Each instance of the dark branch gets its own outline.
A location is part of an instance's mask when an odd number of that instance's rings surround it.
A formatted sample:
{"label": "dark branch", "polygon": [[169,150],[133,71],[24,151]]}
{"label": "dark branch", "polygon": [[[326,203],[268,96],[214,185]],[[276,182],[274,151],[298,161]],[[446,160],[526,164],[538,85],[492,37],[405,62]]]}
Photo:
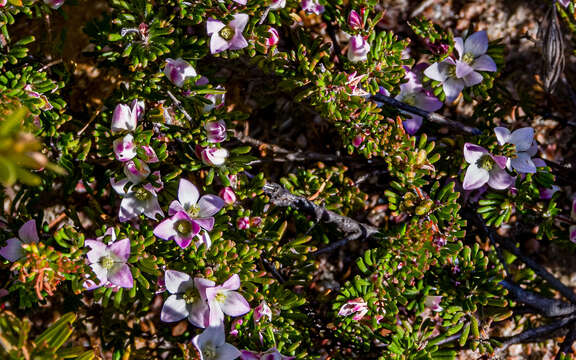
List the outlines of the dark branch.
{"label": "dark branch", "polygon": [[523,289],[516,284],[508,280],[505,280],[499,283],[509,291],[512,296],[519,302],[526,304],[538,310],[539,312],[548,317],[554,317],[570,315],[576,312],[576,305],[567,303],[557,300],[544,297],[532,292]]}
{"label": "dark branch", "polygon": [[576,323],[574,322],[573,322],[570,327],[569,331],[564,340],[560,346],[560,350],[557,355],[556,358],[557,360],[561,359],[562,355],[573,353],[572,346],[573,344],[576,340]]}
{"label": "dark branch", "polygon": [[513,344],[532,342],[538,342],[558,336],[558,332],[565,333],[567,332],[566,326],[573,322],[576,316],[572,315],[549,324],[535,328],[529,329],[517,335],[504,338],[495,338],[503,344],[503,348]]}
{"label": "dark branch", "polygon": [[439,114],[421,109],[407,104],[390,97],[381,94],[371,95],[371,100],[384,103],[385,104],[396,108],[400,110],[406,111],[419,116],[431,122],[441,125],[445,125],[466,133],[477,135],[481,134],[480,130],[474,127],[468,126],[456,121],[447,118]]}
{"label": "dark branch", "polygon": [[380,232],[377,228],[370,225],[361,223],[348,217],[343,216],[335,213],[315,204],[311,201],[303,197],[297,196],[291,193],[280,185],[275,183],[267,183],[263,189],[265,194],[269,196],[272,203],[277,206],[284,207],[291,207],[307,214],[313,215],[316,221],[335,225],[339,232],[350,240],[365,239],[370,237]]}

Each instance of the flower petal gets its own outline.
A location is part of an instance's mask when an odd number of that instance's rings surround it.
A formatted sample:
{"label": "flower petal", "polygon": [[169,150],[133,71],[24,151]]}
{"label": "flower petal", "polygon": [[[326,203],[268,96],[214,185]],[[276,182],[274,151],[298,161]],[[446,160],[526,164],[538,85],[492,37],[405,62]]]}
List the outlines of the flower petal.
{"label": "flower petal", "polygon": [[151,198],[145,201],[144,205],[143,214],[149,218],[155,220],[157,220],[157,216],[159,215],[163,217],[164,215],[157,198],[156,196],[152,196]]}
{"label": "flower petal", "polygon": [[121,259],[125,261],[127,261],[130,256],[130,248],[131,244],[129,239],[127,238],[120,240],[115,242],[110,245],[109,246],[109,250]]}
{"label": "flower petal", "polygon": [[207,218],[193,219],[192,221],[198,225],[202,228],[208,231],[211,231],[213,228],[215,220],[213,217],[209,217]]}
{"label": "flower petal", "polygon": [[248,313],[250,310],[250,305],[243,296],[239,293],[235,291],[226,291],[226,297],[223,303],[220,305],[223,312],[228,315],[233,317],[242,315]]}
{"label": "flower petal", "polygon": [[[126,195],[127,193],[124,189],[126,185],[130,181],[127,178],[117,181],[113,178],[110,178],[110,183],[112,187],[118,194],[122,195]],[[130,189],[127,191],[130,192]]]}
{"label": "flower petal", "polygon": [[465,40],[464,47],[464,53],[471,53],[474,57],[478,57],[486,53],[488,49],[488,42],[489,44],[488,37],[486,31],[480,31],[471,35]]}
{"label": "flower petal", "polygon": [[490,172],[489,176],[488,185],[493,188],[497,190],[501,190],[506,189],[513,185],[515,181],[515,177],[511,176],[504,170],[497,167],[494,167]]}
{"label": "flower petal", "polygon": [[475,164],[471,164],[467,169],[463,183],[464,190],[471,190],[478,189],[489,181],[490,175],[488,171],[482,168],[480,168]]}
{"label": "flower petal", "polygon": [[198,190],[196,186],[192,183],[186,179],[182,178],[179,183],[178,195],[178,199],[183,208],[187,210],[191,208],[197,204],[200,195]]}
{"label": "flower petal", "polygon": [[129,106],[124,104],[118,104],[115,109],[113,114],[111,128],[112,132],[118,132],[124,130],[132,131],[136,128],[136,124],[133,120],[131,113],[131,110]]}
{"label": "flower petal", "polygon": [[241,13],[239,14],[234,15],[234,20],[230,21],[228,25],[235,30],[236,33],[240,33],[241,34],[246,26],[249,20],[249,16],[246,14]]}
{"label": "flower petal", "polygon": [[221,286],[223,289],[230,290],[235,290],[239,289],[241,284],[239,276],[237,274],[233,274],[230,278],[225,281]]}
{"label": "flower petal", "polygon": [[425,92],[419,92],[415,97],[415,106],[427,111],[436,111],[443,107],[443,103],[433,96],[429,96],[424,93]]}
{"label": "flower petal", "polygon": [[483,155],[488,154],[488,150],[480,146],[470,143],[465,143],[463,152],[465,160],[470,164],[475,164]]}
{"label": "flower petal", "polygon": [[537,169],[529,154],[525,152],[520,152],[517,154],[517,158],[511,158],[511,165],[514,169],[520,173],[536,173]]}
{"label": "flower petal", "polygon": [[464,42],[462,38],[460,37],[455,37],[454,40],[454,48],[458,54],[460,59],[463,57],[464,53]]}
{"label": "flower petal", "polygon": [[196,234],[193,235],[191,234],[185,236],[179,235],[181,234],[176,233],[176,235],[172,238],[180,248],[185,249],[191,244]]}
{"label": "flower petal", "polygon": [[406,119],[403,123],[404,128],[405,130],[409,135],[413,135],[418,131],[421,126],[423,121],[422,117],[415,115],[413,115],[410,119]]}
{"label": "flower petal", "polygon": [[214,360],[232,360],[237,358],[243,354],[237,348],[232,345],[228,343],[223,343],[218,349],[218,355],[216,359]]}
{"label": "flower petal", "polygon": [[164,275],[166,288],[171,294],[175,294],[184,293],[188,289],[194,286],[194,282],[192,278],[187,274],[179,271],[173,270],[166,270]]}
{"label": "flower petal", "polygon": [[169,240],[174,236],[176,235],[176,230],[174,229],[174,225],[177,220],[173,217],[166,219],[156,226],[153,231],[153,234],[158,237],[164,240]]}
{"label": "flower petal", "polygon": [[117,139],[113,141],[113,147],[115,155],[117,160],[122,161],[126,161],[130,160],[136,156],[137,154],[136,150],[136,146],[134,142],[134,138],[132,134],[128,134],[121,138]]}
{"label": "flower petal", "polygon": [[104,284],[108,282],[108,271],[98,263],[91,263],[90,266],[92,270],[97,277],[100,282],[100,284]]}
{"label": "flower petal", "polygon": [[169,216],[172,216],[179,212],[187,213],[185,212],[187,212],[178,200],[173,200],[169,206]]}
{"label": "flower petal", "polygon": [[[209,316],[209,324],[211,327],[216,326],[220,326],[223,324],[225,316],[220,306],[220,303],[214,299],[208,302],[210,311]],[[208,295],[212,289],[213,288],[210,288],[206,290]]]}
{"label": "flower petal", "polygon": [[213,55],[214,54],[221,52],[229,48],[229,43],[217,33],[213,33],[211,37],[210,42],[210,51]]}
{"label": "flower petal", "polygon": [[212,35],[214,33],[218,33],[221,29],[225,27],[225,24],[220,21],[210,18],[207,21],[207,33],[208,35]]}
{"label": "flower petal", "polygon": [[206,279],[200,278],[194,278],[194,285],[197,289],[202,299],[205,301],[207,300],[206,290],[209,288],[215,287],[216,283],[214,281]]}
{"label": "flower petal", "polygon": [[24,253],[22,248],[22,244],[23,244],[21,240],[17,238],[11,238],[6,241],[6,246],[0,248],[0,255],[6,259],[12,262],[16,261],[22,257]]}
{"label": "flower petal", "polygon": [[166,300],[163,305],[160,316],[161,321],[166,322],[174,322],[179,321],[187,317],[189,314],[186,301],[182,298],[175,295],[170,295]]}
{"label": "flower petal", "polygon": [[472,65],[472,66],[475,70],[482,71],[486,71],[493,72],[497,71],[497,66],[493,59],[489,56],[487,55],[483,55],[477,58],[476,58]]}
{"label": "flower petal", "polygon": [[470,73],[474,71],[474,70],[471,66],[466,63],[462,61],[457,61],[456,64],[456,77],[459,78],[463,78],[470,74]]}
{"label": "flower petal", "polygon": [[24,244],[33,243],[37,243],[39,240],[38,233],[35,220],[29,220],[19,229],[18,234],[20,239]]}
{"label": "flower petal", "polygon": [[443,89],[446,96],[446,103],[450,103],[454,102],[464,88],[465,87],[465,83],[463,80],[459,79],[452,79],[450,78],[445,81],[443,85]]}
{"label": "flower petal", "polygon": [[496,127],[494,130],[497,140],[499,145],[503,145],[509,142],[510,138],[510,132],[507,128],[501,127]]}
{"label": "flower petal", "polygon": [[200,299],[188,305],[188,319],[190,323],[197,327],[202,328],[209,326],[209,318],[210,310],[208,304],[204,300]]}
{"label": "flower petal", "polygon": [[127,264],[123,264],[117,271],[108,274],[108,280],[113,284],[120,287],[125,288],[133,288],[133,277],[130,268]]}
{"label": "flower petal", "polygon": [[86,247],[87,246],[91,248],[91,250],[86,254],[89,262],[92,263],[98,263],[102,257],[107,255],[107,246],[103,242],[89,239],[84,241]]}
{"label": "flower petal", "polygon": [[424,75],[433,80],[440,81],[442,82],[446,79],[447,75],[443,68],[443,65],[441,68],[442,63],[434,63],[424,70]]}
{"label": "flower petal", "polygon": [[125,197],[121,201],[119,213],[119,218],[120,222],[125,222],[134,219],[138,218],[142,212],[142,208],[140,203],[135,198],[131,197]]}
{"label": "flower petal", "polygon": [[534,129],[530,127],[524,127],[513,131],[510,137],[510,143],[516,145],[516,149],[518,152],[527,151],[532,146],[534,134]]}
{"label": "flower petal", "polygon": [[483,76],[479,73],[475,71],[472,71],[464,77],[463,78],[466,87],[470,87],[478,84],[482,82],[483,80]]}
{"label": "flower petal", "polygon": [[199,217],[201,218],[210,217],[214,215],[220,211],[220,210],[225,204],[224,200],[218,196],[210,194],[202,196],[198,202],[199,212]]}
{"label": "flower petal", "polygon": [[232,50],[238,50],[244,48],[248,46],[248,42],[242,34],[243,33],[237,32],[231,40],[229,44],[229,49]]}

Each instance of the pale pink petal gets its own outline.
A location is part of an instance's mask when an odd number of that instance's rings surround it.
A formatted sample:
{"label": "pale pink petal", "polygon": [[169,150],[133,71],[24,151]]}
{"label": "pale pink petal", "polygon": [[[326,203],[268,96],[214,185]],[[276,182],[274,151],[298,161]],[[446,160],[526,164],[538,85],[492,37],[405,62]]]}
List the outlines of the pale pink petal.
{"label": "pale pink petal", "polygon": [[201,218],[210,217],[214,215],[220,211],[225,204],[224,200],[218,196],[210,194],[202,196],[198,202],[199,212],[199,217]]}
{"label": "pale pink petal", "polygon": [[576,225],[571,225],[569,229],[569,233],[570,241],[574,243],[576,243]]}
{"label": "pale pink petal", "polygon": [[201,298],[205,301],[207,300],[206,290],[209,288],[215,287],[215,282],[211,280],[200,278],[194,278],[194,284],[200,294]]}
{"label": "pale pink petal", "polygon": [[121,259],[125,261],[127,261],[130,256],[130,240],[127,238],[120,240],[109,245],[109,250]]}
{"label": "pale pink petal", "polygon": [[192,242],[196,234],[192,235],[193,234],[185,235],[181,235],[177,233],[176,233],[172,238],[180,248],[184,249],[188,247]]}
{"label": "pale pink petal", "polygon": [[444,81],[446,78],[446,74],[443,68],[445,64],[441,63],[434,63],[424,70],[424,75],[433,80],[440,81]]}
{"label": "pale pink petal", "polygon": [[487,55],[483,55],[477,58],[476,58],[472,66],[475,70],[482,71],[486,71],[493,72],[497,71],[497,66],[493,59],[489,56]]}
{"label": "pale pink petal", "polygon": [[464,53],[471,53],[475,58],[480,56],[486,53],[489,44],[488,37],[486,31],[480,31],[471,35],[465,40],[464,47]]}
{"label": "pale pink petal", "polygon": [[250,310],[250,305],[242,295],[235,291],[227,291],[225,301],[220,305],[224,313],[228,315],[233,317],[242,315],[248,313]]}
{"label": "pale pink petal", "polygon": [[151,219],[156,220],[159,214],[159,216],[163,217],[164,215],[157,198],[158,197],[154,196],[153,197],[147,200],[146,201],[145,206],[143,212],[144,215]]}
{"label": "pale pink petal", "polygon": [[120,204],[119,217],[120,222],[125,222],[134,219],[138,218],[141,213],[142,213],[142,209],[139,202],[134,198],[130,197],[126,197],[122,199]]}
{"label": "pale pink petal", "polygon": [[137,155],[136,146],[134,142],[134,138],[132,134],[128,134],[121,138],[117,139],[113,141],[113,147],[115,155],[117,160],[122,161],[127,161],[133,159]]}
{"label": "pale pink petal", "polygon": [[33,243],[37,243],[39,240],[36,224],[35,220],[29,220],[19,229],[18,234],[20,239],[24,244]]}
{"label": "pale pink petal", "polygon": [[128,265],[124,263],[119,269],[112,273],[109,272],[108,276],[108,280],[113,284],[120,287],[125,288],[133,288],[133,279],[132,274]]}
{"label": "pale pink petal", "polygon": [[161,321],[166,322],[174,322],[179,321],[187,317],[189,314],[187,307],[187,304],[185,300],[174,295],[170,295],[165,301],[161,311],[160,317]]}
{"label": "pale pink petal", "polygon": [[523,151],[527,151],[532,146],[533,142],[534,133],[534,129],[530,127],[524,127],[513,131],[510,137],[510,143],[516,145],[516,150],[520,152]]}
{"label": "pale pink petal", "polygon": [[194,283],[191,277],[187,274],[179,271],[173,270],[166,270],[164,278],[165,278],[165,285],[167,290],[172,294],[184,293],[188,289],[194,286]]}
{"label": "pale pink petal", "polygon": [[464,190],[471,190],[478,189],[489,181],[490,175],[488,171],[482,168],[479,168],[476,164],[472,164],[467,168],[463,184]]}
{"label": "pale pink petal", "polygon": [[219,355],[217,359],[215,360],[232,360],[237,358],[243,354],[237,348],[232,345],[228,343],[225,343],[218,348]]}
{"label": "pale pink petal", "polygon": [[513,185],[515,181],[515,177],[510,176],[506,171],[501,169],[497,167],[495,167],[490,171],[489,176],[488,185],[493,188],[497,190],[501,190],[506,189]]}
{"label": "pale pink petal", "polygon": [[503,145],[509,142],[510,138],[510,132],[507,128],[501,127],[496,127],[494,130],[497,140],[499,145]]}
{"label": "pale pink petal", "polygon": [[464,148],[464,157],[466,161],[470,164],[474,164],[484,155],[488,154],[488,151],[484,148],[480,146],[470,143],[465,143]]}
{"label": "pale pink petal", "polygon": [[123,130],[132,131],[136,128],[136,124],[133,119],[131,114],[131,110],[129,106],[124,104],[118,104],[115,109],[113,115],[111,128],[112,132],[118,132]]}
{"label": "pale pink petal", "polygon": [[180,203],[185,209],[189,209],[197,204],[199,197],[199,192],[196,186],[189,181],[182,178],[179,183],[178,195],[178,199]]}
{"label": "pale pink petal", "polygon": [[[209,317],[209,326],[218,326],[223,324],[225,316],[220,306],[220,303],[214,299],[208,302],[210,310]],[[207,288],[207,294],[209,298],[215,296],[215,294],[211,294],[213,288]]]}
{"label": "pale pink petal", "polygon": [[464,88],[465,87],[465,83],[463,80],[450,78],[445,81],[443,85],[443,89],[446,96],[446,103],[450,103],[454,102]]}
{"label": "pale pink petal", "polygon": [[464,42],[462,38],[460,37],[455,37],[454,40],[454,48],[458,54],[459,56],[459,60],[460,58],[460,61],[464,54]]}
{"label": "pale pink petal", "polygon": [[412,115],[412,117],[403,121],[403,125],[405,130],[409,135],[413,135],[418,131],[421,126],[423,122],[422,117],[416,115]]}
{"label": "pale pink petal", "polygon": [[197,224],[202,228],[208,231],[211,231],[213,228],[215,220],[213,217],[208,217],[210,218],[201,218],[193,219],[192,221]]}
{"label": "pale pink petal", "polygon": [[17,238],[11,238],[6,241],[6,246],[0,248],[0,255],[9,261],[14,262],[21,258],[24,254],[22,247],[22,241]]}
{"label": "pale pink petal", "polygon": [[209,326],[209,318],[210,310],[208,304],[203,300],[199,300],[188,305],[188,319],[190,323],[197,327],[202,328]]}
{"label": "pale pink petal", "polygon": [[456,77],[460,78],[464,78],[465,77],[474,71],[474,70],[471,66],[466,63],[462,61],[457,61],[456,66]]}
{"label": "pale pink petal", "polygon": [[217,33],[225,27],[225,24],[220,21],[210,18],[207,21],[207,33],[208,35],[212,35],[213,33]]}
{"label": "pale pink petal", "polygon": [[496,155],[497,156],[492,156],[492,158],[497,165],[502,169],[506,168],[507,163],[508,159],[506,156]]}
{"label": "pale pink petal", "polygon": [[[116,192],[121,195],[126,195],[127,193],[124,189],[127,184],[128,184],[129,180],[127,179],[123,179],[119,181],[116,182],[114,178],[110,178],[110,181],[111,185]],[[130,192],[130,190],[127,191]]]}
{"label": "pale pink petal", "polygon": [[184,213],[188,212],[186,210],[181,204],[178,200],[173,200],[169,206],[169,216],[173,216],[174,215],[178,212],[182,212]]}
{"label": "pale pink petal", "polygon": [[425,92],[419,92],[415,97],[415,106],[427,111],[436,111],[443,107],[443,103],[433,96],[429,96],[424,93]]}
{"label": "pale pink petal", "polygon": [[229,43],[217,33],[213,33],[211,37],[210,42],[210,51],[213,55],[214,54],[221,52],[229,48]]}
{"label": "pale pink petal", "polygon": [[174,229],[174,225],[177,220],[179,220],[172,217],[166,219],[156,226],[153,231],[153,234],[158,237],[164,240],[169,240],[174,236],[176,235],[176,230]]}
{"label": "pale pink petal", "polygon": [[236,290],[240,288],[241,284],[240,278],[237,274],[233,274],[230,278],[225,281],[221,286],[223,289],[230,290]]}
{"label": "pale pink petal", "polygon": [[247,24],[249,20],[249,16],[246,14],[238,14],[234,15],[234,20],[230,21],[228,25],[235,30],[236,33],[242,33]]}
{"label": "pale pink petal", "polygon": [[248,46],[248,42],[247,41],[242,34],[242,33],[237,32],[231,40],[229,45],[229,49],[232,50],[238,50],[244,48]]}
{"label": "pale pink petal", "polygon": [[91,249],[87,254],[88,261],[91,263],[95,263],[99,262],[101,258],[107,255],[107,247],[103,242],[89,239],[84,242],[86,247],[87,246],[91,248]]}
{"label": "pale pink petal", "polygon": [[103,284],[108,282],[108,273],[107,269],[106,269],[100,265],[101,264],[97,262],[95,263],[90,264],[90,266],[92,270],[97,277],[101,284]]}

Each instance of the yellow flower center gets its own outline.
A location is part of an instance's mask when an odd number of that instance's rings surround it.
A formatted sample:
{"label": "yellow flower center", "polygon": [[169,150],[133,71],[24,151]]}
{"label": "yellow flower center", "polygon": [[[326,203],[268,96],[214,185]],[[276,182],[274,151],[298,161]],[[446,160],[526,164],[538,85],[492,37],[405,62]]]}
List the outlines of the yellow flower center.
{"label": "yellow flower center", "polygon": [[108,270],[112,268],[113,267],[115,263],[114,258],[110,255],[106,256],[105,256],[100,259],[100,263],[102,267]]}
{"label": "yellow flower center", "polygon": [[151,192],[150,192],[142,187],[137,188],[134,195],[135,198],[141,201],[144,201],[150,199],[152,196]]}
{"label": "yellow flower center", "polygon": [[490,155],[484,155],[478,159],[477,163],[478,167],[482,168],[489,171],[492,170],[492,169],[494,165],[494,161]]}
{"label": "yellow flower center", "polygon": [[474,55],[470,53],[465,53],[463,57],[462,56],[462,61],[469,65],[473,63],[475,59]]}
{"label": "yellow flower center", "polygon": [[186,220],[178,220],[174,225],[174,229],[181,235],[188,235],[192,232],[192,227],[190,222]]}
{"label": "yellow flower center", "polygon": [[220,30],[219,35],[223,38],[228,41],[232,39],[235,34],[235,30],[229,26],[226,26]]}

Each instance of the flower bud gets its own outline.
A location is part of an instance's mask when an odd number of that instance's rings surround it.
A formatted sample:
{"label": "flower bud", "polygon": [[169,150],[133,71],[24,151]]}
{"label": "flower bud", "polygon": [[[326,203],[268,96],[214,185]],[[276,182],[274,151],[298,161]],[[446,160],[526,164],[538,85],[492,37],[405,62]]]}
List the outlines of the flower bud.
{"label": "flower bud", "polygon": [[215,122],[210,122],[206,123],[204,127],[207,132],[207,137],[209,142],[214,143],[219,143],[225,141],[227,137],[227,132],[226,123],[222,120]]}
{"label": "flower bud", "polygon": [[364,137],[359,135],[355,137],[352,142],[352,145],[357,148],[361,145],[364,140]]}
{"label": "flower bud", "polygon": [[362,28],[362,20],[359,14],[354,10],[352,10],[349,15],[348,20],[348,25],[353,29],[357,30]]}
{"label": "flower bud", "polygon": [[220,166],[224,164],[229,154],[227,150],[223,148],[206,148],[201,151],[200,156],[203,162],[207,165]]}
{"label": "flower bud", "polygon": [[370,51],[370,45],[361,35],[357,35],[350,38],[350,42],[349,44],[347,56],[350,61],[355,62],[363,61],[367,60],[367,55]]}
{"label": "flower bud", "polygon": [[271,35],[267,38],[266,43],[266,45],[269,47],[277,45],[279,41],[279,34],[277,30],[274,28],[272,27],[268,29],[268,33]]}
{"label": "flower bud", "polygon": [[228,204],[230,205],[235,203],[236,201],[236,197],[235,193],[231,187],[225,187],[219,192],[219,196]]}
{"label": "flower bud", "polygon": [[273,10],[284,8],[286,5],[286,0],[272,0],[270,3],[269,8]]}
{"label": "flower bud", "polygon": [[268,317],[269,321],[272,321],[272,312],[270,308],[267,303],[263,300],[262,300],[259,305],[255,308],[254,309],[254,320],[255,322],[259,322],[262,317]]}
{"label": "flower bud", "polygon": [[170,58],[166,59],[166,65],[164,69],[165,74],[172,83],[178,87],[183,87],[184,83],[188,78],[197,76],[195,69],[186,61],[180,58],[175,60]]}
{"label": "flower bud", "polygon": [[61,7],[64,3],[65,0],[44,0],[45,5],[46,4],[53,9],[57,9]]}
{"label": "flower bud", "polygon": [[144,161],[137,160],[131,160],[125,163],[124,168],[124,173],[131,182],[135,184],[139,183],[150,175],[151,171]]}
{"label": "flower bud", "polygon": [[238,229],[243,230],[250,228],[250,221],[249,217],[243,217],[238,219],[237,224]]}

